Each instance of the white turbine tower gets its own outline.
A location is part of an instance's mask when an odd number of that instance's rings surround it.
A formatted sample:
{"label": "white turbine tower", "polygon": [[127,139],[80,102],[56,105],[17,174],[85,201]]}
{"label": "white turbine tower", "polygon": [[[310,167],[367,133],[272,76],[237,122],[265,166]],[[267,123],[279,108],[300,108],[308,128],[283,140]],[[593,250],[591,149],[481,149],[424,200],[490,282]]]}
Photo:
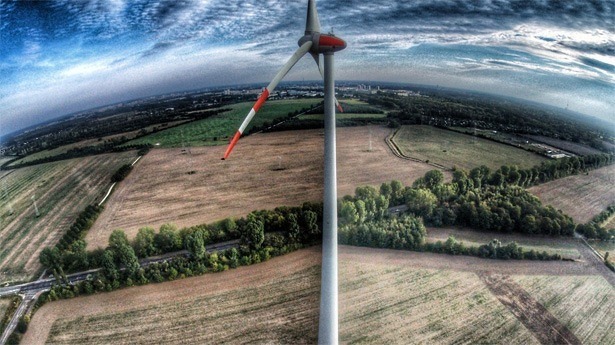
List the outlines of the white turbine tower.
{"label": "white turbine tower", "polygon": [[[260,96],[232,139],[222,159],[227,159],[236,144],[252,119],[281,80],[304,55],[310,53],[316,62],[320,72],[324,78],[325,152],[324,157],[325,161],[324,170],[325,177],[324,186],[323,237],[321,292],[318,340],[320,344],[338,344],[338,313],[337,254],[337,195],[336,172],[336,139],[335,122],[336,104],[341,111],[335,96],[334,69],[334,53],[346,49],[346,42],[332,34],[321,34],[320,29],[320,24],[316,7],[314,0],[309,0],[305,33],[298,41],[299,48],[277,74]],[[321,68],[319,56],[324,54],[324,72]]]}

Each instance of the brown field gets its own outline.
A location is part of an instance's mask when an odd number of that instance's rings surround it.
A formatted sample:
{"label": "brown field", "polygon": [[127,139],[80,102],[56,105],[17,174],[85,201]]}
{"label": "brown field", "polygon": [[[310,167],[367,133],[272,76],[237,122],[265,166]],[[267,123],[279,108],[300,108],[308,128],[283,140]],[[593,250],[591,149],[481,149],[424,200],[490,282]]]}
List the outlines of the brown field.
{"label": "brown field", "polygon": [[46,342],[57,344],[115,344],[188,343],[199,344],[228,342],[232,343],[245,342],[249,339],[258,343],[315,343],[317,333],[320,283],[320,247],[314,247],[273,259],[267,262],[224,272],[159,284],[153,284],[107,293],[46,304],[37,311],[23,340],[24,344],[42,344]]}
{"label": "brown field", "polygon": [[576,248],[580,244],[578,240],[570,238],[542,236],[530,236],[518,234],[511,234],[491,232],[462,228],[427,228],[427,242],[446,241],[449,236],[454,236],[458,241],[462,241],[468,246],[479,246],[487,243],[494,239],[499,239],[503,246],[510,242],[515,242],[527,250],[534,250],[540,252],[545,251],[550,254],[559,254],[566,258],[577,259],[581,254]]}
{"label": "brown field", "polygon": [[[306,130],[252,135],[241,140],[228,161],[220,161],[226,147],[194,147],[190,149],[192,154],[182,154],[180,149],[154,149],[138,163],[133,171],[107,202],[106,209],[86,237],[89,248],[104,247],[113,229],[123,228],[131,239],[139,228],[148,225],[156,227],[169,222],[181,227],[207,223],[230,216],[241,217],[255,209],[270,209],[284,205],[299,205],[306,201],[321,201],[323,181],[323,139],[322,130]],[[368,185],[378,186],[383,182],[397,179],[408,185],[433,168],[425,164],[405,161],[394,156],[384,141],[390,130],[386,127],[365,127],[339,128],[337,133],[338,155],[338,192],[340,197],[346,194],[352,194],[357,186]],[[368,153],[370,128],[372,132],[373,144],[372,151]],[[191,169],[197,173],[191,175],[187,174]]]}
{"label": "brown field", "polygon": [[[0,282],[32,278],[40,268],[38,254],[44,247],[56,244],[81,211],[89,204],[100,200],[110,185],[110,177],[121,165],[129,163],[134,160],[135,152],[108,154],[43,164],[18,169],[2,178],[0,212]],[[41,217],[36,216],[31,196],[36,195],[36,202]],[[12,208],[13,214],[9,213]]]}
{"label": "brown field", "polygon": [[[559,303],[572,309],[576,306],[584,312],[600,312],[599,316],[575,328],[562,316],[561,321],[581,339],[603,341],[612,329],[614,316],[603,312],[612,305],[601,306],[599,302],[613,294],[613,288],[596,276],[596,270],[588,263],[502,261],[413,252],[340,246],[339,254],[340,274],[340,340],[344,343],[489,343],[538,344],[532,333],[525,327],[506,306],[500,303],[478,276],[488,271],[519,275],[520,285],[527,286],[523,281],[541,282],[545,275],[559,274],[562,278],[546,276],[545,285],[556,287],[557,280],[576,282],[567,288],[563,286],[553,292],[552,297],[569,300],[566,293],[579,284],[585,287],[573,293],[574,298],[587,305]],[[317,331],[320,265],[320,247],[313,247],[273,259],[267,262],[224,272],[159,284],[154,284],[45,304],[34,316],[23,341],[27,344],[71,344],[220,343],[315,343]],[[532,286],[527,290],[549,309],[549,301],[541,300]],[[584,334],[587,330],[591,333],[588,339]],[[589,330],[590,322],[595,329]],[[551,311],[559,318],[561,314]]]}
{"label": "brown field", "polygon": [[597,276],[588,277],[570,276],[523,276],[513,278],[519,284],[543,305],[566,326],[585,344],[615,344],[615,291],[611,285],[601,277]]}
{"label": "brown field", "polygon": [[529,191],[540,198],[543,204],[552,206],[557,209],[561,209],[565,213],[572,217],[577,223],[585,223],[604,210],[611,204],[615,203],[615,165],[612,165],[591,171],[586,175],[584,174],[571,176],[553,181],[529,188]]}

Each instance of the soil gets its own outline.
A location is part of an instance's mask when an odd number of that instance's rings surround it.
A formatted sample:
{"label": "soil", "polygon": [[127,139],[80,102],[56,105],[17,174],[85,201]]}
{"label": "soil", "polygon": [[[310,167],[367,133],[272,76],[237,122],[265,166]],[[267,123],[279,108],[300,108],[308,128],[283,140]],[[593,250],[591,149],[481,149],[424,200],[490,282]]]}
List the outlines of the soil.
{"label": "soil", "polygon": [[578,223],[585,223],[589,221],[598,214],[605,210],[610,205],[615,203],[615,165],[605,167],[591,171],[586,174],[575,175],[553,181],[529,188],[529,191],[540,198],[543,204],[547,205],[551,205],[556,209],[560,209],[566,214],[570,216]]}
{"label": "soil", "polygon": [[516,283],[507,276],[496,275],[491,273],[480,274],[481,280],[486,284],[489,289],[498,299],[503,304],[520,320],[527,329],[531,331],[541,344],[569,344],[582,345],[581,341],[564,325],[556,318],[541,304]]}
{"label": "soil", "polygon": [[[180,227],[209,223],[227,217],[241,217],[256,209],[272,209],[279,206],[295,206],[307,201],[320,202],[323,196],[323,130],[303,130],[251,135],[241,140],[228,160],[219,160],[226,148],[221,146],[191,148],[184,153],[179,149],[154,149],[143,158],[108,200],[104,211],[86,237],[89,249],[106,246],[110,233],[116,229],[123,229],[131,239],[141,227],[150,226],[157,228],[166,223],[172,223]],[[391,131],[387,127],[361,127],[339,128],[337,133],[338,183],[338,197],[354,193],[356,186],[371,185],[377,187],[382,183],[396,179],[407,185],[434,168],[426,164],[411,162],[397,158],[389,149],[384,140]],[[372,151],[368,151],[370,132],[372,137]]]}

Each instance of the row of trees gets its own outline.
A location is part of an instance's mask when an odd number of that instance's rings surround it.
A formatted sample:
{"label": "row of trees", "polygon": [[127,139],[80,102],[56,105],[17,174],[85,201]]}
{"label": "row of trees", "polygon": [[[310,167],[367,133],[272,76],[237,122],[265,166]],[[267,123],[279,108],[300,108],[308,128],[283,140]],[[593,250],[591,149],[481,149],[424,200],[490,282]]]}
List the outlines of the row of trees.
{"label": "row of trees", "polygon": [[[83,244],[79,257],[71,250],[60,251],[57,247],[44,249],[40,259],[41,263],[54,274],[58,283],[46,296],[46,300],[73,297],[80,294],[89,294],[101,291],[110,291],[121,287],[175,279],[257,263],[320,241],[322,232],[319,225],[322,221],[322,204],[306,203],[300,207],[281,207],[274,210],[254,211],[246,217],[235,220],[230,218],[215,223],[179,229],[171,224],[162,225],[157,233],[150,227],[141,228],[133,241],[129,241],[123,230],[116,230],[110,235],[108,247],[103,250],[85,251],[85,242],[81,240],[74,242]],[[90,279],[71,286],[67,282],[65,271],[90,268],[102,269]],[[238,247],[219,252],[207,253],[206,245],[232,239],[240,240]],[[161,263],[141,264],[139,259],[178,251],[176,256]],[[182,255],[180,251],[185,249],[189,255]]]}
{"label": "row of trees", "polygon": [[112,183],[117,183],[123,181],[128,175],[131,171],[132,169],[132,165],[130,164],[124,164],[112,175],[111,180]]}

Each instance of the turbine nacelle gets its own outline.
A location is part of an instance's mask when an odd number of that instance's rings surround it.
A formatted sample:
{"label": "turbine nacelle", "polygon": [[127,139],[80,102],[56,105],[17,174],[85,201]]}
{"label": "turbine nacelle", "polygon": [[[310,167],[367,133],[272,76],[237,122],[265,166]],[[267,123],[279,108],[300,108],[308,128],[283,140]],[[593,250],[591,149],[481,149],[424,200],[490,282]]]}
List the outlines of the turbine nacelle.
{"label": "turbine nacelle", "polygon": [[317,32],[312,32],[314,33],[304,35],[298,42],[298,45],[301,46],[310,41],[313,42],[309,53],[318,55],[321,54],[338,52],[346,48],[347,45],[345,41],[338,37],[332,34],[324,34]]}

